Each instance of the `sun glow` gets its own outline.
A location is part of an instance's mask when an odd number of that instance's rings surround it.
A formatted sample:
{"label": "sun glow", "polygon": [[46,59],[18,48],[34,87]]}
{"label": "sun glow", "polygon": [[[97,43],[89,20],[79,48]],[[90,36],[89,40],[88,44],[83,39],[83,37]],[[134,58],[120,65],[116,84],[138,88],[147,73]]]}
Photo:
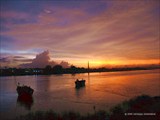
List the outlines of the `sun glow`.
{"label": "sun glow", "polygon": [[88,60],[82,60],[80,61],[73,61],[70,63],[74,63],[72,64],[78,67],[86,67],[87,69],[88,65],[88,62],[89,61],[90,68],[95,68],[104,67],[123,66],[128,65],[126,66],[143,65],[160,64],[160,61],[156,60],[89,60],[87,61]]}

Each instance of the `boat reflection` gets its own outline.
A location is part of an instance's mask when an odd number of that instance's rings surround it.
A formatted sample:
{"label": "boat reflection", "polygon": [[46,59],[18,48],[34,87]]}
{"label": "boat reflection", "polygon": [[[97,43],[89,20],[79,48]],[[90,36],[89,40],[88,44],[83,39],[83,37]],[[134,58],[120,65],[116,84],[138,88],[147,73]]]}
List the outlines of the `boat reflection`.
{"label": "boat reflection", "polygon": [[83,87],[75,88],[75,95],[78,97],[76,98],[80,98],[85,95],[86,89],[84,85]]}
{"label": "boat reflection", "polygon": [[18,96],[17,99],[17,103],[24,107],[28,110],[30,110],[32,106],[34,101],[32,96],[22,95],[24,96],[20,95],[22,96]]}

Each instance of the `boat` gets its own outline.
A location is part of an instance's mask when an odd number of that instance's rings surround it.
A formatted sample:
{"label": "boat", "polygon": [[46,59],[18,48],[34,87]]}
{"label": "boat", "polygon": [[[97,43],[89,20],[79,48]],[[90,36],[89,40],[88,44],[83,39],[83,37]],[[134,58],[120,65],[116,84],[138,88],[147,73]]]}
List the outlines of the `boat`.
{"label": "boat", "polygon": [[32,96],[32,95],[34,91],[30,86],[25,86],[27,85],[20,86],[18,83],[17,88],[18,89],[16,89],[19,96]]}
{"label": "boat", "polygon": [[17,89],[16,88],[18,95],[17,102],[24,106],[26,107],[24,108],[30,109],[33,104],[33,97],[32,96],[34,91],[30,86],[22,85],[21,86],[18,82]]}
{"label": "boat", "polygon": [[76,87],[75,85],[76,88],[84,87],[85,85],[85,80],[81,79],[83,80],[78,80],[78,78],[75,82]]}

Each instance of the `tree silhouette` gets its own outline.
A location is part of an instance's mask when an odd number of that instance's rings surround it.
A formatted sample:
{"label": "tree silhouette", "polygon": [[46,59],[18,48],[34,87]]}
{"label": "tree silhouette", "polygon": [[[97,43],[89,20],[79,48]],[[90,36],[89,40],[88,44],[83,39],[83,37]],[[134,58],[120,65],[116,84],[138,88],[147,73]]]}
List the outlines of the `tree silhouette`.
{"label": "tree silhouette", "polygon": [[44,74],[52,74],[52,67],[49,65],[47,65],[44,70]]}
{"label": "tree silhouette", "polygon": [[55,65],[53,68],[53,73],[58,74],[62,74],[63,72],[63,67],[60,65]]}

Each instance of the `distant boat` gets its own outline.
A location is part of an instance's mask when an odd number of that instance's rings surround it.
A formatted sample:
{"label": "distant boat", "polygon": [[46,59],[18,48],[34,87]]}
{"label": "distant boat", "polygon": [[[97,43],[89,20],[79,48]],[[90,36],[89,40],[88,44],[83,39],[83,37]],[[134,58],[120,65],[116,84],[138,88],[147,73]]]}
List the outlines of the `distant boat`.
{"label": "distant boat", "polygon": [[19,96],[26,96],[24,97],[28,96],[29,97],[30,95],[31,97],[34,91],[31,87],[27,86],[22,85],[24,86],[20,86],[18,83],[17,88],[18,89],[16,89]]}
{"label": "distant boat", "polygon": [[78,78],[75,82],[76,88],[84,87],[85,85],[85,80],[81,79],[83,80],[78,80]]}

